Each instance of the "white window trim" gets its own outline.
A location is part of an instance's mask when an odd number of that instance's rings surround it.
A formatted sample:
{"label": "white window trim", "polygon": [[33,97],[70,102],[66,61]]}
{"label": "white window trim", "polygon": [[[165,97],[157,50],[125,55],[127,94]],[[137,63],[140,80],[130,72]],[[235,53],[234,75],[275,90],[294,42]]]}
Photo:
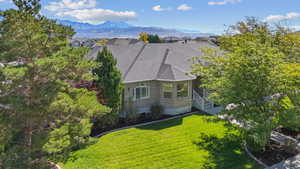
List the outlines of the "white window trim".
{"label": "white window trim", "polygon": [[[149,99],[150,97],[150,87],[146,85],[140,85],[142,86],[138,86],[134,88],[132,89],[134,89],[133,94],[133,100],[140,100]],[[137,99],[136,96],[136,89],[139,88],[146,88],[147,92],[147,96],[145,97],[141,97]]]}

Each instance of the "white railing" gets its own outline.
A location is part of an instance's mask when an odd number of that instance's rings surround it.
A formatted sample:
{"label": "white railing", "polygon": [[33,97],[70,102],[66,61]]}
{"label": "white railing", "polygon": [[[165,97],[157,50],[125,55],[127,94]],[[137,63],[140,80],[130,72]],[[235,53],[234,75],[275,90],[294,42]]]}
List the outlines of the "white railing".
{"label": "white railing", "polygon": [[195,107],[201,110],[204,110],[205,108],[205,102],[204,98],[202,98],[194,89],[193,91],[193,102]]}
{"label": "white railing", "polygon": [[199,95],[201,94],[198,94],[194,89],[193,91],[193,106],[205,112],[208,112],[214,114],[220,112],[222,110],[221,107],[217,107],[217,108],[214,107],[214,103],[211,101],[207,100],[207,98],[204,98]]}
{"label": "white railing", "polygon": [[204,106],[204,110],[208,110],[214,108],[214,104],[210,101],[206,101]]}

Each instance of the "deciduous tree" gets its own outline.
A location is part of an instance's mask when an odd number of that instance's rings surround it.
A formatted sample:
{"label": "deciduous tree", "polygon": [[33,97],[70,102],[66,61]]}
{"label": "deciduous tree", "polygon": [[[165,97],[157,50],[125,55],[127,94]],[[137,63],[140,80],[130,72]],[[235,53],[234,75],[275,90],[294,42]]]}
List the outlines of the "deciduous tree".
{"label": "deciduous tree", "polygon": [[145,43],[149,43],[148,39],[149,37],[147,33],[145,32],[141,32],[139,35],[139,40],[141,40],[145,42]]}
{"label": "deciduous tree", "polygon": [[[233,104],[235,108],[225,112],[232,115],[238,119],[247,122],[249,126],[245,133],[248,143],[252,145],[252,148],[262,149],[268,144],[272,129],[278,126],[278,121],[282,113],[282,109],[280,109],[280,102],[286,97],[292,98],[288,93],[295,93],[299,92],[300,86],[293,82],[298,80],[300,75],[291,73],[298,70],[290,65],[299,65],[299,51],[300,47],[299,42],[296,37],[292,36],[290,32],[282,27],[278,27],[274,28],[267,24],[259,21],[254,18],[247,18],[246,21],[239,22],[230,28],[230,34],[225,35],[220,38],[220,49],[202,49],[207,56],[204,59],[211,64],[203,65],[203,58],[199,57],[194,58],[195,63],[193,69],[194,74],[201,77],[202,81],[202,86],[212,91],[211,98],[221,105],[225,107]],[[288,71],[287,67],[291,68]]]}

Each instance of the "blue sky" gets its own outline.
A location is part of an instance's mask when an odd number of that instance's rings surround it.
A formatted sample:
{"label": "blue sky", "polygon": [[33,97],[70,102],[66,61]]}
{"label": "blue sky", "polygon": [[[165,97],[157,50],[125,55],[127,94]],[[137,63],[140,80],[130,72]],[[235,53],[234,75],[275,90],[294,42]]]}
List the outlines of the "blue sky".
{"label": "blue sky", "polygon": [[[142,26],[156,26],[168,28],[177,28],[197,30],[209,33],[223,33],[225,26],[233,24],[241,20],[246,16],[254,16],[271,23],[281,22],[284,25],[300,30],[300,0],[42,0],[43,9],[42,14],[52,18],[69,20],[97,24],[108,20],[115,21],[126,21],[131,24]],[[5,9],[13,7],[11,0],[0,0],[0,9]]]}

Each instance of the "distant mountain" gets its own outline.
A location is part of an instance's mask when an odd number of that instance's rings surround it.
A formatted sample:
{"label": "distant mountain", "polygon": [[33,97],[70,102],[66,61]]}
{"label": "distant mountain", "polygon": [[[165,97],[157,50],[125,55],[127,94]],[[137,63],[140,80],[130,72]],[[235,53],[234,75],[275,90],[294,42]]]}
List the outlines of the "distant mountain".
{"label": "distant mountain", "polygon": [[83,30],[88,29],[103,29],[114,28],[118,28],[123,29],[121,28],[126,28],[133,27],[128,24],[129,23],[123,22],[113,22],[109,21],[105,22],[102,24],[94,25],[86,23],[75,22],[66,20],[58,20],[58,23],[61,24],[70,26],[74,28],[75,29]]}
{"label": "distant mountain", "polygon": [[75,22],[64,20],[60,20],[57,22],[63,25],[71,26],[77,33],[75,36],[77,38],[123,38],[125,37],[130,38],[134,38],[138,37],[139,33],[142,32],[146,32],[150,34],[157,34],[162,37],[167,37],[171,36],[180,37],[194,37],[205,36],[214,35],[212,34],[200,33],[200,32],[192,30],[184,30],[168,29],[156,27],[145,27],[129,25],[128,23],[124,22],[113,22],[109,21],[102,23],[104,24],[92,25],[93,24]]}
{"label": "distant mountain", "polygon": [[125,22],[115,22],[107,21],[104,23],[97,26],[99,26],[103,28],[128,28],[132,27],[132,26]]}

